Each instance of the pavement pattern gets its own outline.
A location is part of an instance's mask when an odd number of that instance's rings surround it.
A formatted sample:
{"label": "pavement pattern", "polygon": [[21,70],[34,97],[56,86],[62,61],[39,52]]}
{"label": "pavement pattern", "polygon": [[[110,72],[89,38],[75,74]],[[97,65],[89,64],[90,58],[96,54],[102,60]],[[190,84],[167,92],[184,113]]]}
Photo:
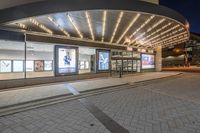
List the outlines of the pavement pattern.
{"label": "pavement pattern", "polygon": [[[112,119],[126,129],[131,133],[200,133],[200,92],[199,94],[200,88],[200,74],[187,73],[179,78],[173,78],[169,80],[163,80],[157,83],[150,84],[145,86],[141,86],[134,88],[112,92],[95,96],[87,97],[86,99]],[[0,117],[0,133],[110,133],[110,131],[78,100],[73,100],[73,101],[61,103],[49,106],[39,108],[2,117]]]}

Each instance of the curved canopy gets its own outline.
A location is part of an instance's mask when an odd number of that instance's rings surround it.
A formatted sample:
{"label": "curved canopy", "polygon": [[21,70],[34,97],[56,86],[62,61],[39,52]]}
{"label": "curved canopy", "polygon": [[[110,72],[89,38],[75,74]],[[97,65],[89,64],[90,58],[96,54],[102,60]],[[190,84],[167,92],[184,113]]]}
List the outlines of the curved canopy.
{"label": "curved canopy", "polygon": [[67,38],[74,38],[110,44],[114,44],[127,46],[138,47],[153,48],[160,45],[164,46],[173,45],[188,40],[189,36],[186,19],[178,13],[168,8],[162,6],[140,1],[134,0],[83,0],[50,0],[46,1],[41,1],[5,9],[0,11],[0,23],[4,24],[4,26],[9,27],[23,29],[30,31],[43,32],[54,35],[61,35]]}

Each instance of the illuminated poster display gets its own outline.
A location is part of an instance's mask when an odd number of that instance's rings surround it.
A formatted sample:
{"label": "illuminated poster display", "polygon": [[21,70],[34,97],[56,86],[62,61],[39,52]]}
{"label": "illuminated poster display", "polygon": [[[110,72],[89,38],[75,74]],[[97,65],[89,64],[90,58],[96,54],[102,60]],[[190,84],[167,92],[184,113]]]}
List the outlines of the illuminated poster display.
{"label": "illuminated poster display", "polygon": [[12,66],[11,60],[1,60],[0,63],[0,72],[11,72]]}
{"label": "illuminated poster display", "polygon": [[98,70],[101,71],[105,71],[109,70],[109,64],[110,56],[110,52],[109,51],[105,51],[101,50],[103,51],[98,51]]}
{"label": "illuminated poster display", "polygon": [[44,70],[47,71],[52,71],[53,69],[53,61],[44,61]]}
{"label": "illuminated poster display", "polygon": [[56,71],[60,74],[64,74],[73,73],[77,72],[77,67],[76,52],[77,49],[76,48],[66,47],[58,47],[57,50],[57,54],[58,58],[57,56],[58,61],[57,63],[58,69],[57,67],[58,71]]}
{"label": "illuminated poster display", "polygon": [[24,69],[23,65],[23,61],[19,61],[15,60],[13,62],[13,72],[23,72],[23,67]]}
{"label": "illuminated poster display", "polygon": [[144,54],[142,54],[142,69],[150,69],[155,68],[154,55]]}
{"label": "illuminated poster display", "polygon": [[33,61],[26,61],[26,70],[27,72],[31,72],[34,71],[34,66]]}

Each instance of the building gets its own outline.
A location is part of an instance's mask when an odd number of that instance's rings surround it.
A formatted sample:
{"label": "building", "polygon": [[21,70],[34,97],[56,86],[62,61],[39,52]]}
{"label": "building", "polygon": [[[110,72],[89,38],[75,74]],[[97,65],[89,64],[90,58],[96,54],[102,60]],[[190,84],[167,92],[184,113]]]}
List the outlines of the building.
{"label": "building", "polygon": [[190,38],[187,42],[183,43],[177,45],[172,47],[164,48],[162,51],[163,54],[162,55],[163,59],[162,60],[163,67],[173,67],[182,66],[186,66],[186,61],[187,61],[189,65],[195,66],[199,66],[200,62],[200,35],[196,33],[192,33],[190,34]]}
{"label": "building", "polygon": [[160,5],[158,0],[147,0],[143,1],[135,0],[83,0],[23,0],[17,1],[18,0],[7,1],[1,1],[0,20],[1,27],[0,36],[0,88],[4,88],[54,82],[65,81],[89,78],[104,76],[117,75],[120,71],[124,74],[146,71],[160,71],[162,60],[162,47],[171,47],[179,43],[188,41],[189,36],[187,20],[180,14],[175,11]]}

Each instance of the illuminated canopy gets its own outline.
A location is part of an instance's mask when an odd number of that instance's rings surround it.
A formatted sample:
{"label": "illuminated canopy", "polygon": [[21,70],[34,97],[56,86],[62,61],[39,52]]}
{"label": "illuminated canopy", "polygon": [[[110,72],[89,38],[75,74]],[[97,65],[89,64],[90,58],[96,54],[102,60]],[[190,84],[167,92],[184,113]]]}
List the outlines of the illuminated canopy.
{"label": "illuminated canopy", "polygon": [[58,35],[68,39],[87,40],[94,42],[103,43],[109,45],[115,45],[146,48],[154,48],[161,45],[161,46],[166,47],[187,41],[189,37],[188,24],[186,20],[183,16],[172,10],[162,6],[145,2],[134,0],[70,0],[51,0],[47,1],[41,1],[5,9],[0,11],[0,22],[5,28],[22,29],[28,32],[46,33],[47,35],[54,36]]}

